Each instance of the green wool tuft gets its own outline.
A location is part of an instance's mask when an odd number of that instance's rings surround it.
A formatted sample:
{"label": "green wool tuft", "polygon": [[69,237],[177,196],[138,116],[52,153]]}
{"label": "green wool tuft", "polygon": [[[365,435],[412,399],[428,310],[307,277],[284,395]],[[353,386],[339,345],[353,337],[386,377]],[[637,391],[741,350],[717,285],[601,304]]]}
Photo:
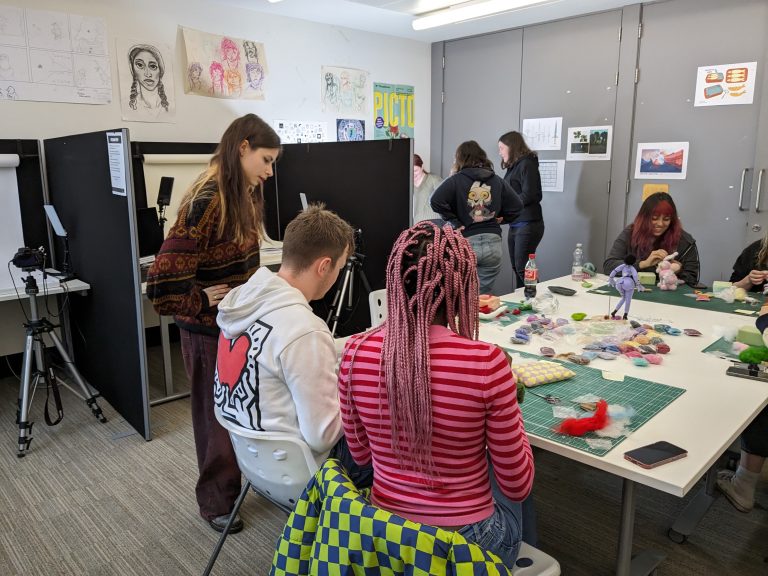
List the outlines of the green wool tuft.
{"label": "green wool tuft", "polygon": [[744,363],[749,364],[758,364],[767,360],[768,360],[768,348],[764,347],[750,347],[739,353],[739,360]]}

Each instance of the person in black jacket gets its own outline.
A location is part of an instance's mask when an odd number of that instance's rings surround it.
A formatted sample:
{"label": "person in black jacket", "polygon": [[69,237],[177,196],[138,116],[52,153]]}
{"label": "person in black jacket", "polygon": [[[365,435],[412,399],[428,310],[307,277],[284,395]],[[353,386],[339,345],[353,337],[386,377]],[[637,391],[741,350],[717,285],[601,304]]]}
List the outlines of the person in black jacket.
{"label": "person in black jacket", "polygon": [[736,286],[752,292],[762,292],[768,280],[768,233],[761,240],[757,240],[744,249],[734,264],[730,281]]}
{"label": "person in black jacket", "polygon": [[476,141],[463,142],[457,149],[452,174],[434,191],[430,202],[432,209],[455,228],[460,229],[469,242],[476,255],[480,294],[489,294],[501,267],[502,251],[500,222],[513,222],[523,207],[519,195],[509,184],[494,173],[492,163]]}
{"label": "person in black jacket", "polygon": [[529,149],[522,135],[514,130],[501,135],[498,144],[499,154],[502,160],[501,166],[507,170],[503,179],[515,188],[523,205],[523,209],[515,220],[510,223],[508,237],[508,248],[516,283],[513,289],[523,285],[524,270],[529,254],[535,253],[544,233],[544,224],[541,207],[542,191],[537,154]]}
{"label": "person in black jacket", "polygon": [[632,223],[623,230],[616,239],[604,263],[604,271],[607,275],[617,266],[622,264],[627,255],[632,254],[637,260],[634,266],[639,272],[655,272],[659,263],[672,254],[677,254],[670,262],[672,271],[690,287],[698,284],[700,269],[699,255],[695,239],[683,229],[674,201],[668,193],[660,192],[651,195],[646,198]]}

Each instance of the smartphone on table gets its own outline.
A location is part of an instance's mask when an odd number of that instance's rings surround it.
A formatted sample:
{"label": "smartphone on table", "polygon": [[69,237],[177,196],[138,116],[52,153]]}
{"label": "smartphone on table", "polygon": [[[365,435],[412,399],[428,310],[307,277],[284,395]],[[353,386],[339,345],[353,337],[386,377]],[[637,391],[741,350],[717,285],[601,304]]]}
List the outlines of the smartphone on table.
{"label": "smartphone on table", "polygon": [[660,441],[645,446],[628,451],[624,454],[625,459],[646,469],[651,469],[687,456],[688,451],[665,441]]}

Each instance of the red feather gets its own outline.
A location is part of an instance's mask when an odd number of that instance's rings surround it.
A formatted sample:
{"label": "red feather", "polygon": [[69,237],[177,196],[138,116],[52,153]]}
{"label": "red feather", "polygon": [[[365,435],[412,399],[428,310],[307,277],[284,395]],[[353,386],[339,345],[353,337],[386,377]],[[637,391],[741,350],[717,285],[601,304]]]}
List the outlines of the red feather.
{"label": "red feather", "polygon": [[601,429],[607,426],[609,419],[607,415],[607,402],[604,400],[599,400],[594,415],[590,417],[580,418],[571,418],[563,420],[559,426],[555,428],[556,432],[573,436],[582,436],[588,432]]}

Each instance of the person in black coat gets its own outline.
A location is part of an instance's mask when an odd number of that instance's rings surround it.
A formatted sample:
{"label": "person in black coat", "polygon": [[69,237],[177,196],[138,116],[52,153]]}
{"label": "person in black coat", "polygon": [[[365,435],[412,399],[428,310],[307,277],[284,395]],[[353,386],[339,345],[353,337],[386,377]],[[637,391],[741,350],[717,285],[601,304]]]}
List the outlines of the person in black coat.
{"label": "person in black coat", "polygon": [[503,179],[516,189],[523,204],[523,209],[514,221],[509,225],[508,242],[509,253],[515,280],[515,289],[523,284],[524,270],[529,254],[535,253],[545,231],[541,207],[542,191],[537,154],[529,149],[522,135],[514,130],[500,136],[498,143],[499,154],[502,160],[501,167],[507,169]]}

